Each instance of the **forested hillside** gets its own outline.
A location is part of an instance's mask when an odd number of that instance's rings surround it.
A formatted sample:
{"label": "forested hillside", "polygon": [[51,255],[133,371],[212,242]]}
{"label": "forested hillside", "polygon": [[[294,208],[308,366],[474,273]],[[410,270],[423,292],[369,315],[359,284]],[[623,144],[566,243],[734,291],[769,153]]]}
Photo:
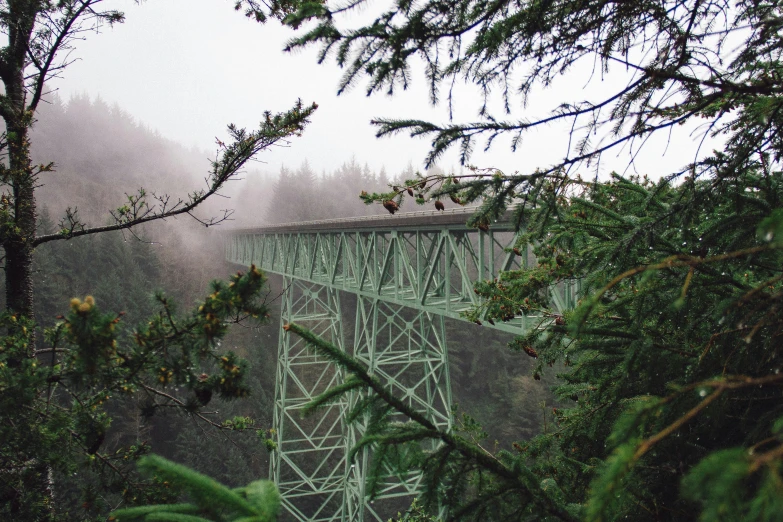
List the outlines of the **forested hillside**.
{"label": "forested hillside", "polygon": [[[214,279],[225,279],[235,269],[224,264],[220,236],[186,216],[176,220],[139,227],[133,231],[114,232],[39,245],[35,259],[36,319],[41,326],[49,327],[68,310],[72,297],[90,295],[104,312],[123,313],[120,337],[130,337],[134,326],[160,309],[154,294],[161,290],[185,311],[209,292],[209,283]],[[41,180],[39,234],[56,233],[67,206],[76,209],[84,220],[96,226],[107,222],[109,210],[123,205],[122,192],[135,193],[141,186],[180,196],[189,187],[198,187],[208,166],[206,153],[185,148],[138,124],[133,118],[118,107],[82,96],[64,102],[56,98],[41,111],[33,132],[35,161],[56,163],[55,171]],[[180,413],[163,409],[144,411],[148,399],[141,393],[117,401],[108,410],[114,419],[101,444],[100,453],[112,454],[133,447],[156,452],[209,471],[229,483],[239,484],[267,474],[267,454],[254,430],[241,432],[216,429]],[[247,399],[227,402],[216,398],[212,404],[220,414],[215,421],[241,416],[252,420],[249,425],[268,427],[277,331],[276,325],[268,323],[265,329],[237,328],[223,341],[251,362],[253,378],[249,379],[250,393]],[[110,490],[118,477],[106,468],[79,467],[67,481],[56,477],[59,514],[69,520],[102,519],[119,492]]]}
{"label": "forested hillside", "polygon": [[208,161],[215,152],[190,150],[161,136],[137,122],[117,105],[111,106],[100,99],[82,95],[65,100],[55,96],[38,111],[31,137],[33,159],[39,163],[55,161],[55,171],[42,176],[39,197],[40,204],[51,209],[52,214],[58,217],[68,207],[77,207],[84,217],[101,224],[108,219],[107,211],[125,204],[120,198],[123,192],[133,194],[142,186],[150,190],[182,196],[184,191],[202,188],[204,176],[209,167]]}
{"label": "forested hillside", "polygon": [[[230,227],[386,213],[382,207],[365,205],[358,197],[359,190],[382,191],[391,181],[382,167],[377,171],[351,157],[336,172],[319,172],[305,160],[277,173],[250,171],[226,191],[237,213],[220,227],[206,229],[188,216],[133,229],[46,243],[38,247],[35,262],[36,318],[41,326],[52,326],[68,309],[73,296],[92,296],[103,312],[123,312],[120,336],[132,336],[133,326],[158,312],[157,291],[162,291],[184,310],[207,295],[210,280],[227,278],[236,269],[223,261],[221,230]],[[122,205],[121,192],[134,193],[141,187],[180,196],[183,189],[199,186],[208,163],[208,153],[184,148],[138,123],[118,106],[109,106],[101,100],[80,96],[64,101],[56,97],[40,111],[32,132],[34,161],[55,163],[54,171],[41,179],[39,234],[58,233],[66,208],[71,208],[92,225],[106,223],[109,211]],[[107,412],[114,418],[100,445],[100,453],[124,452],[127,447],[143,448],[205,472],[229,485],[242,485],[268,474],[268,453],[256,430],[240,431],[218,430],[184,414],[162,408],[149,409],[148,398],[139,393],[113,402]],[[505,351],[505,336],[488,335],[469,323],[454,321],[449,327],[455,399],[465,411],[474,412],[494,440],[507,441],[512,434],[528,437],[539,431],[552,400],[541,383],[533,383],[528,364]],[[276,297],[281,293],[280,280],[274,277],[269,280],[270,319],[259,328],[235,328],[222,343],[250,361],[248,397],[238,401],[211,400],[210,409],[221,412],[217,421],[238,416],[252,420],[250,425],[263,429],[270,427],[279,323]],[[105,489],[116,480],[110,469],[86,466],[74,469],[67,481],[58,477],[58,512],[72,521],[104,517],[114,498],[134,499]],[[472,348],[476,334],[481,336],[483,349],[497,356],[487,360]],[[345,313],[349,330],[354,304],[347,298]],[[412,166],[394,177],[415,175]],[[216,205],[199,211],[203,215],[215,210]]]}

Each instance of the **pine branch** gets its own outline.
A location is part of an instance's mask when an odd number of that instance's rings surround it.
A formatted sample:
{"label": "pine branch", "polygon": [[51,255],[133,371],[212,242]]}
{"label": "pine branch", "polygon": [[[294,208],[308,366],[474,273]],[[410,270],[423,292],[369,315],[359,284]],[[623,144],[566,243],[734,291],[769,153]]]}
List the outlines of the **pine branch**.
{"label": "pine branch", "polygon": [[275,522],[280,506],[280,497],[273,483],[269,481],[256,481],[245,487],[232,490],[207,477],[188,468],[155,455],[143,457],[139,462],[139,468],[167,480],[173,484],[186,490],[195,499],[195,504],[166,504],[126,508],[112,512],[111,519],[121,522],[136,520],[166,520],[188,522]]}
{"label": "pine branch", "polygon": [[337,400],[346,393],[356,389],[365,387],[366,385],[362,380],[352,375],[343,383],[335,386],[327,390],[313,399],[302,408],[302,415],[307,415],[312,413],[321,407]]}
{"label": "pine branch", "polygon": [[[193,210],[220,190],[226,182],[234,178],[249,161],[260,152],[273,146],[284,139],[300,134],[309,122],[309,118],[317,108],[316,103],[305,108],[299,100],[294,108],[285,113],[274,115],[267,113],[259,129],[249,134],[246,130],[228,126],[235,141],[227,146],[218,159],[214,162],[207,189],[193,193],[187,201],[181,200],[170,209],[163,203],[157,207],[150,207],[146,204],[145,191],[141,190],[138,197],[128,196],[131,206],[121,206],[114,218],[114,224],[101,227],[87,228],[81,223],[74,225],[60,233],[39,236],[33,241],[34,246],[52,241],[61,240],[110,231],[130,229],[142,224],[184,214],[191,214]],[[217,223],[215,220],[202,223],[208,227]]]}
{"label": "pine branch", "polygon": [[783,249],[783,243],[772,243],[763,245],[703,258],[680,254],[669,257],[657,263],[646,265],[640,265],[630,269],[618,275],[596,293],[590,296],[581,312],[580,325],[585,323],[591,311],[605,294],[621,282],[631,277],[645,272],[662,270],[681,267],[687,267],[691,268],[706,264],[726,261],[764,252],[769,252]]}
{"label": "pine branch", "polygon": [[114,512],[112,516],[120,521],[138,519],[145,519],[146,516],[153,513],[181,513],[185,514],[192,513],[199,513],[200,507],[187,503],[180,504],[170,504],[162,505],[142,506],[127,508]]}
{"label": "pine branch", "polygon": [[532,503],[538,506],[544,512],[568,522],[574,522],[578,520],[551,498],[522,468],[511,469],[493,457],[488,456],[481,450],[459,436],[440,430],[418,411],[410,407],[391,393],[377,378],[368,374],[366,366],[341,350],[333,344],[317,336],[308,330],[294,323],[290,323],[283,326],[284,331],[297,334],[312,348],[327,359],[351,372],[387,404],[423,427],[424,431],[410,431],[401,434],[371,435],[361,441],[361,445],[387,442],[392,444],[422,439],[426,434],[439,440],[470,461],[474,461],[482,468],[511,483]]}

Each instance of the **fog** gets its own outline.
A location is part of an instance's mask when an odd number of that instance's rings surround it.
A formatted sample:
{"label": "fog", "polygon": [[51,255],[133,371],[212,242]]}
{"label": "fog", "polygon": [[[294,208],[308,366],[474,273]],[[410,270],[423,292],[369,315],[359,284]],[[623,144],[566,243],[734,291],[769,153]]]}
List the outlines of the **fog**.
{"label": "fog", "polygon": [[[127,23],[86,36],[75,51],[76,61],[50,86],[53,90],[41,106],[30,138],[35,163],[55,162],[55,171],[41,177],[38,198],[42,226],[54,231],[67,208],[77,209],[88,227],[111,223],[110,213],[140,189],[177,201],[206,186],[205,181],[229,122],[254,129],[265,111],[284,112],[299,98],[320,105],[303,135],[265,152],[194,213],[195,219],[187,215],[117,233],[44,245],[37,250],[39,262],[60,263],[53,269],[39,271],[39,315],[45,325],[66,308],[69,296],[93,294],[106,309],[128,311],[128,324],[155,310],[150,297],[155,289],[165,289],[186,308],[209,293],[209,282],[238,269],[224,262],[220,233],[230,228],[386,213],[380,205],[365,206],[358,197],[360,191],[375,192],[422,170],[428,143],[403,136],[377,140],[369,121],[376,117],[411,117],[449,122],[448,104],[430,105],[422,74],[415,76],[412,88],[393,97],[365,97],[361,86],[339,97],[335,96],[340,73],[333,65],[316,66],[313,51],[284,56],[280,50],[291,33],[272,22],[261,27],[231,10],[230,2],[204,0],[143,2],[141,6],[117,0],[110,3],[127,10]],[[449,322],[450,355],[456,401],[483,423],[492,441],[535,435],[552,404],[546,381],[534,382],[529,358],[507,351],[508,337],[461,322]],[[201,469],[234,486],[266,474],[268,456],[252,436],[238,445],[217,445],[183,421],[139,420],[156,451]],[[232,408],[270,427],[277,341],[280,330],[277,321],[281,281],[270,277],[271,320],[261,329],[239,330],[225,341],[253,363],[253,397]],[[549,164],[568,153],[568,128],[555,124],[533,132],[516,153],[509,151],[509,140],[499,139],[490,151],[477,150],[470,162],[480,167],[494,167],[511,173]],[[630,149],[604,159],[597,171],[602,176],[613,169],[658,177],[693,159],[694,128],[682,128],[677,135],[652,138],[641,155]],[[530,104],[513,106],[515,117],[543,117],[565,99],[596,97],[625,80],[622,76],[599,78],[588,88],[586,79],[595,73],[588,64],[532,97]],[[475,119],[482,99],[470,86],[456,85],[455,121]],[[448,153],[432,172],[462,172],[455,153]],[[199,222],[226,215],[227,219],[207,229]],[[127,435],[130,428],[117,427],[116,441]],[[498,99],[491,99],[492,110],[501,115]]]}
{"label": "fog", "polygon": [[[109,104],[99,97],[77,95],[66,100],[54,95],[49,104],[41,105],[31,137],[34,161],[40,163],[55,162],[55,172],[41,176],[37,202],[56,219],[69,207],[78,209],[80,216],[91,226],[105,225],[110,216],[109,211],[125,204],[125,194],[135,194],[141,187],[152,195],[168,195],[172,201],[185,198],[195,190],[208,188],[205,181],[216,153],[193,147],[189,148],[167,138],[134,117],[118,104]],[[411,162],[401,171],[391,172],[383,165],[375,169],[355,155],[343,158],[335,169],[328,170],[311,162],[306,158],[291,158],[294,163],[274,169],[265,163],[252,162],[215,197],[208,200],[192,214],[203,221],[229,213],[229,217],[220,223],[223,229],[279,223],[366,215],[387,212],[379,205],[366,206],[359,198],[359,192],[385,190],[392,181],[414,176],[415,170]],[[168,224],[191,222],[193,226],[199,223],[188,216],[179,216]]]}
{"label": "fog", "polygon": [[[149,127],[187,147],[213,152],[216,135],[224,140],[226,123],[233,123],[250,128],[256,126],[264,111],[282,112],[300,98],[306,103],[317,102],[320,106],[302,137],[292,141],[289,147],[275,148],[259,158],[272,173],[284,167],[296,169],[306,160],[317,174],[334,172],[353,157],[376,173],[384,167],[391,176],[411,165],[422,169],[429,142],[403,134],[378,140],[369,120],[380,117],[425,119],[442,124],[477,120],[484,99],[478,89],[459,80],[454,85],[454,103],[450,108],[445,87],[439,104],[432,106],[421,64],[413,66],[409,89],[396,88],[393,96],[365,96],[366,82],[362,81],[341,96],[336,95],[341,72],[331,60],[317,66],[317,48],[285,54],[282,47],[295,33],[273,21],[261,26],[234,11],[230,2],[210,0],[159,0],[137,4],[130,0],[110,0],[105,3],[125,11],[127,22],[86,35],[73,54],[77,60],[52,85],[64,99],[84,93],[101,97],[110,104],[117,103]],[[564,101],[599,100],[605,93],[625,86],[630,72],[619,67],[606,74],[594,63],[584,60],[556,82],[533,93],[526,105],[521,98],[512,96],[509,116],[498,93],[490,96],[488,110],[498,119],[534,119],[546,116]],[[597,170],[602,177],[612,170],[660,177],[690,161],[701,136],[698,128],[685,126],[649,139],[640,153],[637,146],[605,154]],[[510,150],[510,137],[500,137],[488,152],[479,140],[470,163],[480,167],[495,167],[508,173],[529,171],[562,158],[568,152],[570,123],[532,129],[516,153]],[[457,150],[446,154],[438,166],[447,171],[460,169]],[[371,13],[366,10],[351,18],[364,21]],[[610,135],[594,137],[596,142],[610,139]]]}
{"label": "fog", "polygon": [[[373,167],[357,155],[343,158],[337,168],[329,170],[306,159],[275,169],[263,164],[252,164],[239,178],[195,213],[200,219],[219,214],[226,208],[236,209],[229,220],[208,229],[187,215],[129,230],[48,243],[37,248],[37,312],[42,324],[48,324],[66,308],[70,295],[94,295],[102,309],[127,312],[124,321],[131,327],[155,309],[151,296],[158,289],[174,297],[184,311],[208,294],[210,280],[226,277],[238,267],[225,263],[220,233],[228,228],[388,212],[378,205],[366,206],[358,198],[359,190],[379,190],[394,180],[414,175],[412,162],[399,171]],[[111,223],[109,211],[125,203],[123,193],[134,193],[141,187],[176,199],[204,186],[211,156],[210,151],[186,147],[159,134],[116,104],[109,104],[100,98],[78,95],[65,100],[57,96],[41,108],[31,138],[34,162],[55,161],[55,172],[41,178],[38,203],[43,227],[54,230],[66,207],[76,208],[89,227]],[[449,320],[449,348],[455,401],[483,423],[492,440],[510,440],[512,434],[526,438],[537,433],[544,405],[553,403],[544,383],[533,381],[530,358],[511,353],[506,346],[509,336],[460,321]],[[233,434],[234,444],[223,444],[221,434],[203,438],[187,419],[167,417],[140,420],[132,407],[111,436],[112,444],[120,444],[129,436],[148,438],[155,451],[184,462],[235,486],[267,474],[268,454],[252,435]],[[220,410],[253,417],[261,425],[270,427],[279,323],[281,279],[271,275],[267,297],[272,317],[259,329],[238,329],[225,341],[253,363],[251,399],[234,404],[220,404]],[[346,329],[351,331],[353,296],[344,295]],[[198,447],[216,456],[210,461],[201,459]],[[514,415],[498,415],[499,410]]]}

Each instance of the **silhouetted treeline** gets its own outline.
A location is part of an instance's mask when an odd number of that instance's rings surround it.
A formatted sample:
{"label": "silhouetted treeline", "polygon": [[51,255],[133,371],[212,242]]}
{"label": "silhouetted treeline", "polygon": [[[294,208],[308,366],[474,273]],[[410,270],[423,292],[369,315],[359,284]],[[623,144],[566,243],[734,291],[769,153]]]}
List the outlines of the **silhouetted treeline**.
{"label": "silhouetted treeline", "polygon": [[366,163],[363,167],[354,158],[335,171],[318,176],[306,160],[297,170],[282,168],[274,186],[271,199],[265,213],[266,220],[270,223],[280,223],[368,215],[384,211],[380,206],[367,206],[359,198],[360,191],[364,190],[369,192],[387,190],[389,181],[385,169],[381,168],[379,172],[373,172]]}
{"label": "silhouetted treeline", "polygon": [[48,207],[55,222],[67,207],[78,207],[80,214],[93,225],[103,225],[108,217],[108,210],[124,205],[124,193],[134,193],[141,187],[157,194],[167,193],[175,197],[184,197],[190,191],[204,187],[203,179],[209,168],[208,153],[186,148],[139,124],[133,117],[116,105],[110,106],[99,98],[94,100],[83,94],[65,102],[56,96],[37,113],[37,121],[33,127],[31,140],[33,158],[36,163],[54,162],[54,172],[43,174],[40,180],[42,186],[38,194],[39,205]]}

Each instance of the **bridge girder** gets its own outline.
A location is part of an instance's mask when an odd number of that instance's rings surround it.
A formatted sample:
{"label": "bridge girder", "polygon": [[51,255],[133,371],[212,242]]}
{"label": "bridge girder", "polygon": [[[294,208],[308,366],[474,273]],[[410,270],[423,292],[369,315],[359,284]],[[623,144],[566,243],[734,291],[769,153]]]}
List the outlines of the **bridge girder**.
{"label": "bridge girder", "polygon": [[[509,223],[497,223],[488,231],[466,228],[464,224],[407,226],[395,228],[390,221],[390,225],[352,230],[335,229],[293,230],[273,227],[233,232],[227,243],[227,259],[246,266],[253,263],[268,272],[291,277],[369,298],[373,298],[450,318],[464,320],[462,313],[480,303],[473,289],[476,281],[496,279],[501,272],[525,267],[536,261],[526,247],[517,255],[511,250],[517,237]],[[540,317],[517,315],[513,320],[486,326],[518,335],[532,327],[540,327]],[[562,311],[573,307],[574,288],[558,287],[549,291],[555,308]]]}

